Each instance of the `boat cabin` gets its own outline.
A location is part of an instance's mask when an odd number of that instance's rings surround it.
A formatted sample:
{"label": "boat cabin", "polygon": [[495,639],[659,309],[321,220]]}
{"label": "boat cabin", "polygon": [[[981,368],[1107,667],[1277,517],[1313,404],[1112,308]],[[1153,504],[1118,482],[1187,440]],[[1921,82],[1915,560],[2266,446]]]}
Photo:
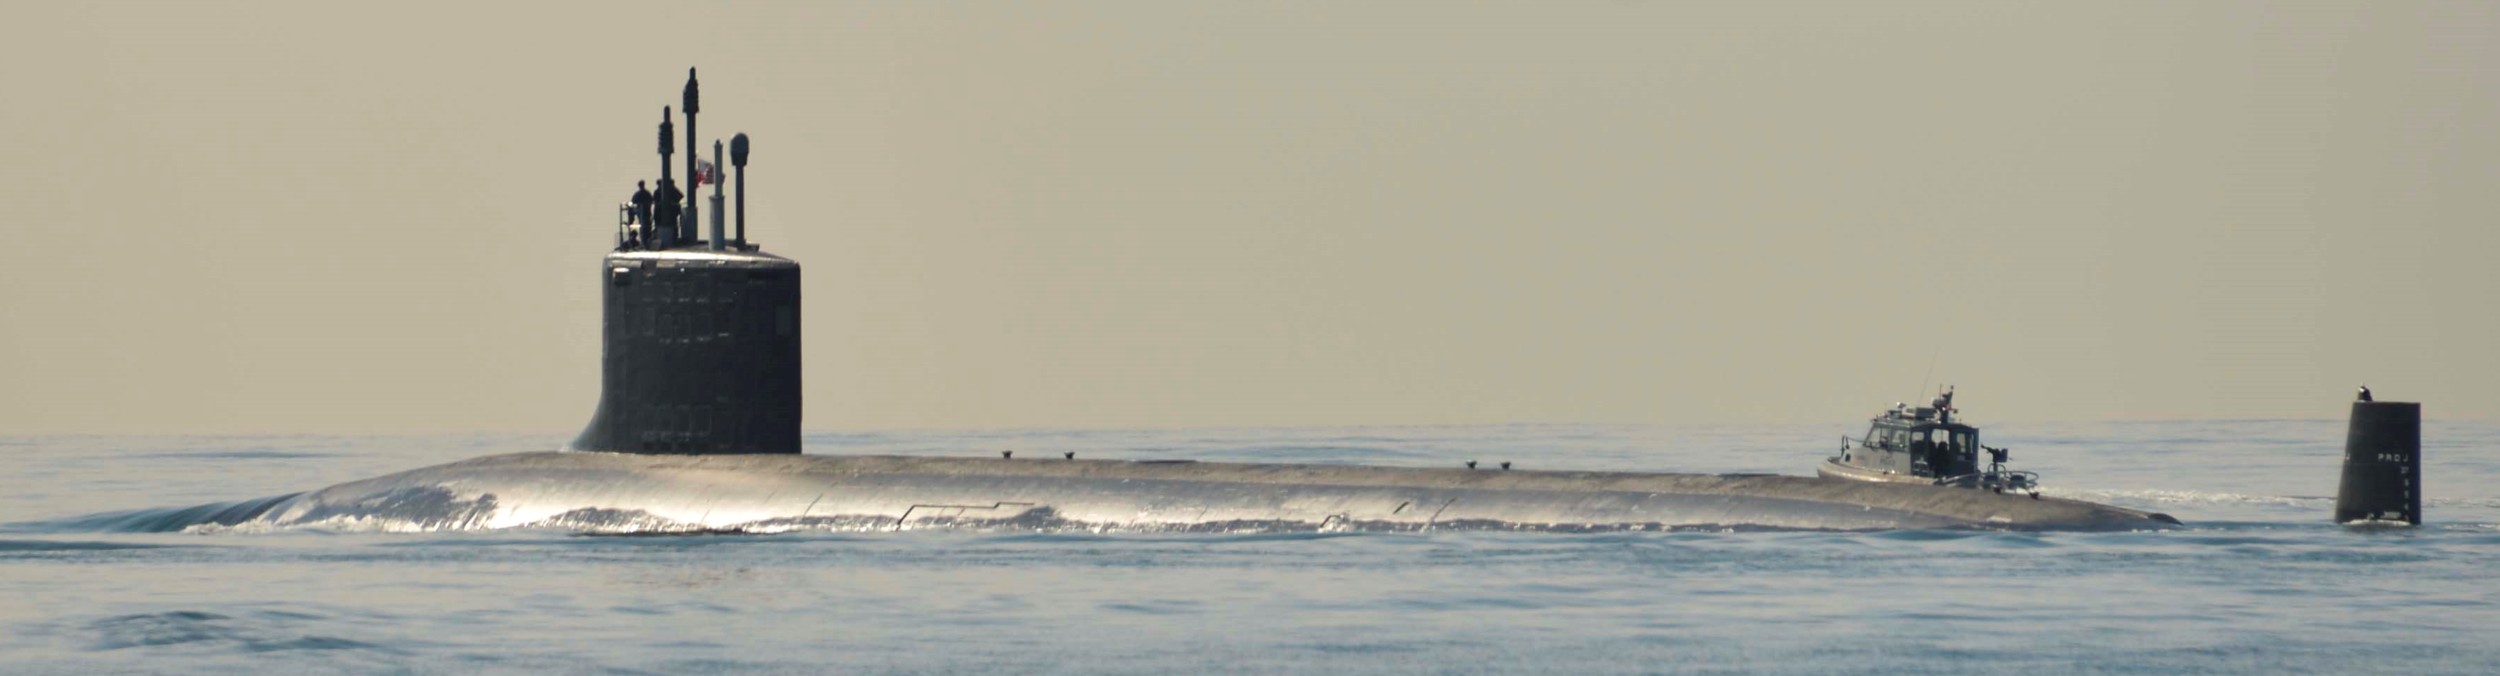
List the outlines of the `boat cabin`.
{"label": "boat cabin", "polygon": [[1881,416],[1874,418],[1863,438],[1849,440],[1838,459],[1841,464],[1857,469],[1929,480],[1944,479],[1974,474],[1980,471],[1978,430],[1971,426],[1951,421],[1950,408],[1896,406]]}

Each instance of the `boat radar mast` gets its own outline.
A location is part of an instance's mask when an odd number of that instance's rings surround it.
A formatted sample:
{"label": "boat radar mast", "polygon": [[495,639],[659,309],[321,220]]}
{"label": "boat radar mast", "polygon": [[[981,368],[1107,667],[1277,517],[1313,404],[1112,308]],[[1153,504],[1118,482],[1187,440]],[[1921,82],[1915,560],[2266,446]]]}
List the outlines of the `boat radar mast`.
{"label": "boat radar mast", "polygon": [[[797,262],[767,253],[746,240],[744,171],[751,143],[743,133],[730,143],[739,184],[737,238],[726,239],[722,220],[723,187],[714,179],[713,214],[708,242],[699,238],[695,225],[700,177],[695,160],[698,87],[691,68],[682,101],[686,120],[687,185],[681,193],[670,171],[675,132],[666,107],[658,133],[661,175],[648,218],[631,206],[621,210],[638,227],[602,260],[603,344],[601,397],[590,422],[567,450],[659,454],[799,453],[800,442],[800,267]],[[716,140],[714,166],[723,147]]]}

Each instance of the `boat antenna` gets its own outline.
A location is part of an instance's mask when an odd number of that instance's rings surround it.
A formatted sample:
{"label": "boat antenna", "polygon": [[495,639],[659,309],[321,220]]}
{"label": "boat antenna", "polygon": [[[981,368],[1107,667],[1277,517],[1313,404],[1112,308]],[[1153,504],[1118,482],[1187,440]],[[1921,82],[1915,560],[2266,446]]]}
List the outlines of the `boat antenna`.
{"label": "boat antenna", "polygon": [[1931,360],[1926,372],[1922,377],[1922,381],[1909,401],[1915,401],[1924,395],[1925,386],[1931,381],[1933,369],[1941,352],[1941,346],[1937,346],[1931,353]]}

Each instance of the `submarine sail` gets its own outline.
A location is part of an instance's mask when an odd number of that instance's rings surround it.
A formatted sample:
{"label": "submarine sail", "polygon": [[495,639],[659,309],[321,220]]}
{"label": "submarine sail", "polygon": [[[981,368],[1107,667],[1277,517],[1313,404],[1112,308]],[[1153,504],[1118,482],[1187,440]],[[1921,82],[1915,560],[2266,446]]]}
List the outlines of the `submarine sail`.
{"label": "submarine sail", "polygon": [[[633,228],[602,261],[602,392],[590,422],[566,450],[670,454],[799,453],[801,416],[800,264],[765,252],[745,240],[744,184],[751,143],[743,133],[736,136],[732,160],[739,185],[737,239],[728,241],[721,226],[722,181],[713,180],[713,224],[709,241],[696,239],[695,218],[699,190],[684,191],[680,205],[669,171],[673,129],[665,114],[659,130],[663,198],[655,216],[637,205],[621,225]],[[698,181],[693,156],[698,86],[690,69],[683,102],[687,121],[688,181]]]}
{"label": "submarine sail", "polygon": [[801,419],[800,264],[759,251],[716,251],[698,248],[616,251],[603,259],[603,344],[601,397],[590,422],[568,450],[674,454],[799,453]]}

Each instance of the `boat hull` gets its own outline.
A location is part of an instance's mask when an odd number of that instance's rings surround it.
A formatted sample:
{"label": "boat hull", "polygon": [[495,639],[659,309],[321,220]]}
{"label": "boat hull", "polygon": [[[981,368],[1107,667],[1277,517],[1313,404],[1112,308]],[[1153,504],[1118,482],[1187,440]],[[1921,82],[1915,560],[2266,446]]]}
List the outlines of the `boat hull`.
{"label": "boat hull", "polygon": [[1835,457],[1825,459],[1817,465],[1817,476],[1825,478],[1858,481],[1920,485],[1934,485],[1936,481],[1932,478],[1873,469],[1846,464]]}

